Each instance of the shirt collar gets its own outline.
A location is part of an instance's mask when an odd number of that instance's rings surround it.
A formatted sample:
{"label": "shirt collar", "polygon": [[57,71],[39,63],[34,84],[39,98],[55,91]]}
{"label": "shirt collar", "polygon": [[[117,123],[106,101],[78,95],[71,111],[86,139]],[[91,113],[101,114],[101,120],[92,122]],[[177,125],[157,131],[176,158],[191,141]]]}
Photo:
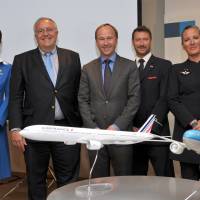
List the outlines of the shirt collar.
{"label": "shirt collar", "polygon": [[[52,51],[48,52],[49,53],[52,53],[53,55],[56,54],[57,51],[56,46]],[[39,47],[39,50],[43,57],[46,53],[47,53],[47,52],[42,51]]]}
{"label": "shirt collar", "polygon": [[106,58],[102,56],[101,55],[100,60],[101,64],[103,64],[105,60],[109,59],[113,64],[116,60],[117,54],[115,52],[108,58]]}
{"label": "shirt collar", "polygon": [[141,58],[141,57],[136,56],[136,63],[138,67],[140,65],[139,61],[140,59],[144,59],[144,67],[146,65],[152,55],[152,54],[150,51],[149,53],[145,55],[145,56]]}

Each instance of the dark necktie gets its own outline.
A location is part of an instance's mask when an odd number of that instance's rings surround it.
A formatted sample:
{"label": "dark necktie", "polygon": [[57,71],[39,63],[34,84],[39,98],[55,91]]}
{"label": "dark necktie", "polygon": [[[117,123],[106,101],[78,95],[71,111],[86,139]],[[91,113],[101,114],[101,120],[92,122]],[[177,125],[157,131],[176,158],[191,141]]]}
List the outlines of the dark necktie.
{"label": "dark necktie", "polygon": [[143,59],[139,59],[138,63],[139,62],[140,63],[139,65],[139,69],[140,75],[144,69],[144,64],[145,60]]}
{"label": "dark necktie", "polygon": [[104,89],[106,97],[108,97],[108,93],[111,81],[112,73],[109,65],[111,61],[109,60],[105,60],[104,63],[105,63],[104,78]]}

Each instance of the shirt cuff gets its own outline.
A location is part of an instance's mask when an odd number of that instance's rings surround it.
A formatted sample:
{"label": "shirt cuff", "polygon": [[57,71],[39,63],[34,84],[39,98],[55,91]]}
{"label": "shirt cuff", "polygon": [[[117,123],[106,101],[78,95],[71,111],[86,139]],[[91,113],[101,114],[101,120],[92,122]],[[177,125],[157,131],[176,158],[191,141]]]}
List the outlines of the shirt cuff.
{"label": "shirt cuff", "polygon": [[112,128],[118,131],[120,131],[119,127],[115,124],[113,124],[109,127],[113,127]]}

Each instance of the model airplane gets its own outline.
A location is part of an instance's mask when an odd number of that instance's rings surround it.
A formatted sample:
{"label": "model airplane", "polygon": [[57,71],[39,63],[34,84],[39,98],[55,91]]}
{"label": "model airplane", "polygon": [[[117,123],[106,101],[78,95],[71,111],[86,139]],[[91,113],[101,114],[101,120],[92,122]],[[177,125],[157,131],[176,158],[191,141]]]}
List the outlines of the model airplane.
{"label": "model airplane", "polygon": [[119,131],[114,131],[98,129],[83,128],[69,127],[60,126],[44,125],[35,125],[29,126],[20,131],[20,134],[24,137],[31,140],[42,141],[48,141],[63,142],[67,145],[73,145],[77,143],[86,144],[86,147],[90,150],[97,150],[102,149],[103,145],[114,144],[123,145],[139,143],[147,141],[150,142],[155,142],[157,141],[162,142],[166,142],[171,143],[170,148],[172,152],[177,154],[181,154],[185,148],[193,150],[200,154],[200,131],[191,130],[185,133],[183,139],[183,143],[173,140],[168,137],[161,136],[149,133],[153,124],[155,120],[155,115],[151,115],[141,128],[137,132]]}

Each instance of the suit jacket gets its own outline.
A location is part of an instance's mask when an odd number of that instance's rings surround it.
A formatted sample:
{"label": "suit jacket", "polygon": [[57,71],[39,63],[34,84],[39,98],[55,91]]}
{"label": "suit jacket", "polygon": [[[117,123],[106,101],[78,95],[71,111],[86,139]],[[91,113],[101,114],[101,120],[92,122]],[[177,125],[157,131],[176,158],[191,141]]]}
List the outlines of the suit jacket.
{"label": "suit jacket", "polygon": [[154,123],[152,131],[153,130],[156,134],[161,135],[169,135],[169,128],[167,115],[168,111],[167,99],[167,95],[168,79],[169,73],[171,66],[171,62],[164,59],[159,58],[152,55],[146,65],[144,70],[143,71],[140,75],[141,95],[141,105],[134,119],[133,124],[136,127],[140,128],[143,124],[151,114],[155,114],[158,121],[158,122],[162,124],[164,126],[160,126],[158,123]]}
{"label": "suit jacket", "polygon": [[79,55],[73,51],[57,48],[59,68],[56,85],[53,85],[43,62],[39,49],[38,48],[15,56],[13,64],[10,86],[9,118],[10,120],[10,129],[15,128],[22,128],[29,125],[38,124],[54,124],[55,118],[55,97],[56,97],[66,120],[71,126],[81,126],[81,121],[79,113],[77,97],[81,70]]}
{"label": "suit jacket", "polygon": [[109,125],[114,124],[118,126],[120,130],[130,130],[132,126],[132,120],[139,107],[140,99],[139,88],[140,90],[139,81],[139,77],[137,68],[134,62],[127,59],[121,57],[117,55],[116,61],[114,65],[111,82],[109,94],[108,98],[106,98],[103,88],[103,85],[101,69],[100,59],[96,59],[84,66],[82,72],[80,83],[79,93],[78,97],[80,110],[83,121],[85,127],[92,128],[97,128],[106,129]]}
{"label": "suit jacket", "polygon": [[[173,136],[173,139],[180,141],[182,141],[182,137],[185,131],[193,128],[189,124],[192,120],[196,119],[200,120],[200,77],[199,79],[200,71],[200,64],[188,60],[184,62],[173,66],[171,76],[170,74],[169,95],[168,93],[170,109],[175,116],[175,124]],[[184,162],[195,163],[200,163],[200,156],[192,151],[184,150],[183,154],[179,155],[172,154],[171,157],[174,159],[179,160]]]}

